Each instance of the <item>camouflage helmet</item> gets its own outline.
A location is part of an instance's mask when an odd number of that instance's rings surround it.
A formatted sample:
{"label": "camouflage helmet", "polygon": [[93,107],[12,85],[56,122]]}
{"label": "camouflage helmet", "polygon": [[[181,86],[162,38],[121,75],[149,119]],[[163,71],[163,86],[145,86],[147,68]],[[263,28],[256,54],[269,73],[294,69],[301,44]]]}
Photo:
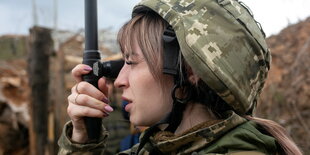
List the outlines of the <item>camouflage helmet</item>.
{"label": "camouflage helmet", "polygon": [[182,54],[187,62],[192,68],[195,73],[212,89],[239,114],[252,114],[262,89],[269,70],[270,60],[271,56],[265,40],[265,35],[258,23],[254,20],[253,16],[247,7],[242,3],[235,0],[142,0],[138,5],[134,7],[133,15],[143,8],[151,9],[157,13],[169,23],[175,31],[180,47]]}

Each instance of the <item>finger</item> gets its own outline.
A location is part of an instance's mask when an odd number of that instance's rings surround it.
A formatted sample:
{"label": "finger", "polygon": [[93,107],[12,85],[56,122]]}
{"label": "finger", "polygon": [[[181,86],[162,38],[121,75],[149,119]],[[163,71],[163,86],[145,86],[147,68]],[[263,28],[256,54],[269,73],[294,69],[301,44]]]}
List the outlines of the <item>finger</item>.
{"label": "finger", "polygon": [[99,118],[106,117],[109,115],[97,109],[95,109],[88,107],[83,106],[74,104],[73,103],[69,103],[69,105],[67,109],[67,112],[70,117],[72,121],[77,122],[81,121],[82,118],[87,117],[94,117]]}
{"label": "finger", "polygon": [[90,96],[83,94],[77,94],[75,93],[68,96],[68,100],[70,103],[74,103],[74,104],[86,107],[88,107],[99,110],[107,114],[113,111],[113,108],[106,103],[105,103],[94,98]]}
{"label": "finger", "polygon": [[107,95],[106,95],[102,92],[99,90],[94,86],[87,82],[83,81],[81,82],[80,82],[73,87],[72,87],[71,91],[72,93],[85,94],[97,99],[104,102],[108,103],[108,99]]}
{"label": "finger", "polygon": [[71,72],[73,77],[74,77],[74,79],[78,82],[82,81],[82,75],[88,74],[92,69],[90,66],[83,64],[79,64],[73,68]]}
{"label": "finger", "polygon": [[[98,86],[101,92],[104,92],[102,93],[106,94],[107,97],[109,94],[109,90],[108,92],[109,88],[107,85],[107,79],[103,77],[99,79],[98,82]],[[113,82],[112,85],[113,87]]]}

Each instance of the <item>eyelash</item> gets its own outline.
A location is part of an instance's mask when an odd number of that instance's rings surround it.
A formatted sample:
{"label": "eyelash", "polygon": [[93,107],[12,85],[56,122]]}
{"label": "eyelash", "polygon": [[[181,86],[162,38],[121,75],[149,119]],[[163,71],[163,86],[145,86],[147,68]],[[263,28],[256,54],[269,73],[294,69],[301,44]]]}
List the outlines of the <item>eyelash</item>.
{"label": "eyelash", "polygon": [[124,62],[128,65],[130,65],[135,64],[131,61],[126,61]]}

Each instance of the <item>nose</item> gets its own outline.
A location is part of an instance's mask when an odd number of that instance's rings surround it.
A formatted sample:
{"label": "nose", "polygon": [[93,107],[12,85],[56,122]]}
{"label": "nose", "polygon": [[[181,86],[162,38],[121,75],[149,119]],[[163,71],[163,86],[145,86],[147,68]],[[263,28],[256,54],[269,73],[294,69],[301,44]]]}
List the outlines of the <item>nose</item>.
{"label": "nose", "polygon": [[128,65],[124,64],[124,65],[120,71],[117,78],[116,79],[114,83],[114,86],[118,88],[122,88],[122,89],[127,87],[129,86],[128,77]]}

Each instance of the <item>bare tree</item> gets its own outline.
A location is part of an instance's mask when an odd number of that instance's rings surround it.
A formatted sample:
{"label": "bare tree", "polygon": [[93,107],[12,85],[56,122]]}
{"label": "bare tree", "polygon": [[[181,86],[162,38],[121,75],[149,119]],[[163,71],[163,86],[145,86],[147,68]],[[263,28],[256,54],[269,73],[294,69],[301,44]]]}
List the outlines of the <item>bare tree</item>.
{"label": "bare tree", "polygon": [[54,43],[54,48],[55,52],[57,52],[59,48],[59,42],[57,34],[58,32],[57,33],[58,29],[58,0],[54,0],[53,3],[54,1],[54,11],[53,9],[54,13],[54,22],[53,31],[54,29],[53,33]]}

